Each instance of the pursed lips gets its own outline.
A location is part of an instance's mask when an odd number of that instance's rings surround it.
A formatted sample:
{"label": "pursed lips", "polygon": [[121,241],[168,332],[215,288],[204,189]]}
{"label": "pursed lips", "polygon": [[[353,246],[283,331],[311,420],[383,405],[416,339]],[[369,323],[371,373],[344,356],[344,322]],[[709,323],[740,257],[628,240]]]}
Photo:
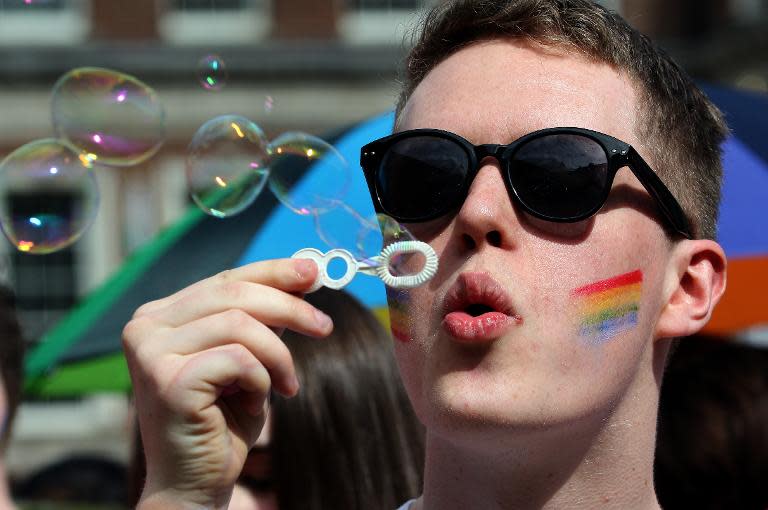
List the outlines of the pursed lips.
{"label": "pursed lips", "polygon": [[460,274],[447,293],[442,308],[443,321],[442,326],[454,340],[464,343],[483,343],[492,341],[500,337],[511,327],[522,323],[522,319],[514,310],[511,299],[503,287],[487,272],[465,272]]}

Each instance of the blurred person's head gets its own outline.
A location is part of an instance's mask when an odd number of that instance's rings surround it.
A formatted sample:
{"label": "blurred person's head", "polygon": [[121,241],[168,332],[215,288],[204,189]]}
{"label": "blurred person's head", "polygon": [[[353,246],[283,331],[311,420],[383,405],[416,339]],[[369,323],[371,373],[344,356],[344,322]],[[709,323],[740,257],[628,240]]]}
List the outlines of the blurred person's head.
{"label": "blurred person's head", "polygon": [[304,510],[335,508],[393,509],[406,500],[420,494],[423,462],[423,432],[413,413],[399,378],[392,351],[392,340],[375,316],[348,294],[323,288],[306,296],[307,301],[334,318],[334,331],[328,338],[317,340],[287,330],[282,337],[293,357],[301,389],[296,397],[288,399],[275,395],[271,401],[268,424],[246,462],[241,482],[260,505],[255,507]]}
{"label": "blurred person's head", "polygon": [[720,337],[694,336],[682,340],[670,360],[662,385],[655,467],[655,480],[659,501],[666,510],[697,508],[702,510],[717,509],[765,510],[768,506],[768,350],[737,343]]}
{"label": "blurred person's head", "polygon": [[0,286],[0,420],[0,451],[4,449],[9,439],[13,421],[21,398],[23,385],[23,367],[24,341],[16,314],[14,295],[10,289]]}
{"label": "blurred person's head", "polygon": [[56,460],[42,467],[14,485],[14,493],[16,499],[30,503],[67,503],[87,505],[116,505],[124,503],[126,498],[126,467],[116,460],[93,455],[79,454]]}

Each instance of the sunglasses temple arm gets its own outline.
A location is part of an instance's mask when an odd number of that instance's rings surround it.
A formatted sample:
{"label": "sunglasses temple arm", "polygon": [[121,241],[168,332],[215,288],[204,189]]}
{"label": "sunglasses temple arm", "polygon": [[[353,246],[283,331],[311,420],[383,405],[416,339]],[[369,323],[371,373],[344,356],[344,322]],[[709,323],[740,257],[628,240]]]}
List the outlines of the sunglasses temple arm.
{"label": "sunglasses temple arm", "polygon": [[689,222],[679,203],[656,173],[652,170],[633,148],[631,147],[627,156],[630,169],[656,201],[662,212],[670,222],[674,230],[678,233],[689,239],[693,238]]}

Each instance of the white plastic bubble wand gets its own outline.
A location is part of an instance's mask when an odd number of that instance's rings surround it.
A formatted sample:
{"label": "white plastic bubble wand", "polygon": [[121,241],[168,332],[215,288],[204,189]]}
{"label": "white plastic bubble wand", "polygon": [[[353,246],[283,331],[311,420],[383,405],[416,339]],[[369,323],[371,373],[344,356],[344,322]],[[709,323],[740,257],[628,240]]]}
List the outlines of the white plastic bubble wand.
{"label": "white plastic bubble wand", "polygon": [[[291,258],[311,259],[318,265],[318,276],[314,283],[307,292],[314,292],[323,286],[333,289],[340,289],[349,284],[358,272],[379,277],[388,287],[400,289],[408,289],[417,287],[427,282],[436,274],[438,267],[438,258],[434,250],[429,244],[419,241],[399,241],[388,245],[378,255],[371,258],[371,262],[357,260],[349,251],[342,249],[332,249],[325,253],[313,248],[304,248],[295,253]],[[421,253],[425,258],[425,264],[417,274],[397,276],[391,273],[389,265],[394,256],[407,253]],[[328,274],[328,266],[333,259],[342,259],[346,264],[346,273],[336,280]]]}

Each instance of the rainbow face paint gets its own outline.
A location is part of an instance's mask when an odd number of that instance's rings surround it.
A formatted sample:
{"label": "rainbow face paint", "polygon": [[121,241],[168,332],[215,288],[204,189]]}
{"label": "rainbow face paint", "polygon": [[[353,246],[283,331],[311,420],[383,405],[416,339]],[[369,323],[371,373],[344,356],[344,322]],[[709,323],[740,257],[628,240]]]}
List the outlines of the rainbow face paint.
{"label": "rainbow face paint", "polygon": [[408,312],[410,304],[410,294],[406,291],[388,288],[386,289],[389,308],[390,326],[393,337],[399,341],[408,343],[411,339],[410,329],[408,319]]}
{"label": "rainbow face paint", "polygon": [[579,335],[592,341],[599,343],[604,342],[614,337],[621,332],[631,329],[637,324],[641,294],[642,280],[642,273],[640,269],[611,278],[592,283],[576,289],[572,292],[572,296],[577,299],[581,317],[579,325]]}

